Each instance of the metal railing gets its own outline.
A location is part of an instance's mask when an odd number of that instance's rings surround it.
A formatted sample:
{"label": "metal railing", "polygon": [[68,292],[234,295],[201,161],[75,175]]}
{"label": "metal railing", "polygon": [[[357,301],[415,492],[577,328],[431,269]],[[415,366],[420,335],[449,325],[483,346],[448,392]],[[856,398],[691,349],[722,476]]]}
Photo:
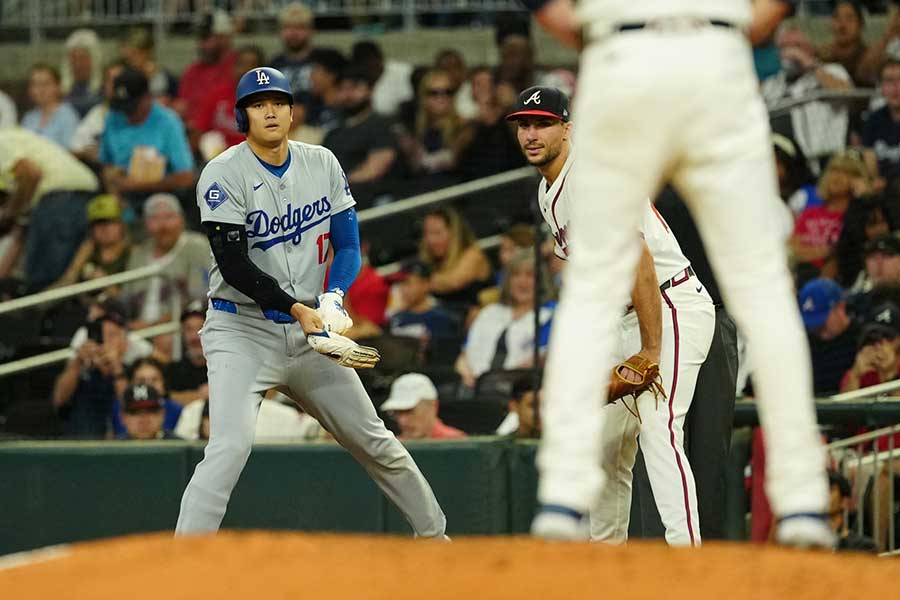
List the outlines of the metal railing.
{"label": "metal railing", "polygon": [[891,392],[900,390],[900,379],[899,379],[859,389],[831,396],[829,400],[836,402],[846,402],[857,401],[863,399],[868,399],[877,400],[884,397],[889,396]]}
{"label": "metal railing", "polygon": [[814,102],[822,101],[849,105],[868,102],[878,95],[878,90],[869,88],[856,88],[848,90],[815,90],[808,92],[801,97],[795,98],[786,98],[769,107],[768,110],[770,119],[776,118],[785,115],[795,108]]}
{"label": "metal railing", "polygon": [[[212,0],[189,1],[183,0],[119,0],[112,2],[105,0],[0,0],[0,28],[21,28],[30,30],[33,43],[41,38],[43,29],[49,27],[72,27],[154,23],[159,31],[173,24],[191,23],[201,14],[214,8],[218,3]],[[418,16],[428,14],[452,15],[466,13],[483,16],[498,12],[524,11],[524,7],[516,0],[305,0],[305,4],[311,8],[317,17],[399,17],[405,29],[415,29],[418,25]],[[291,0],[239,0],[231,14],[246,20],[276,20],[279,10]]]}
{"label": "metal railing", "polygon": [[[422,210],[435,205],[475,193],[510,184],[528,180],[535,177],[535,170],[529,166],[516,169],[429,192],[389,204],[360,211],[357,218],[360,223],[370,222],[399,214]],[[156,276],[167,277],[166,270],[171,263],[170,259],[128,271],[39,293],[0,303],[0,315],[6,314],[54,302],[78,295]],[[74,354],[71,349],[66,348],[0,364],[0,378],[67,360]],[[178,330],[181,307],[177,293],[172,299],[172,321],[134,332],[146,338],[167,334]],[[501,236],[495,235],[478,240],[483,249],[499,246]],[[379,267],[378,272],[383,275],[395,273],[402,267],[402,262],[398,261]]]}
{"label": "metal railing", "polygon": [[[43,291],[32,295],[0,303],[0,315],[14,312],[66,299],[75,296],[153,277],[171,278],[166,272],[174,257],[170,257],[147,266],[55,289]],[[68,360],[75,352],[70,348],[61,349],[0,364],[0,378],[17,373],[35,369]],[[181,311],[180,296],[173,293],[170,306],[172,320],[132,332],[145,338],[151,338],[178,331]],[[180,340],[177,335],[172,345],[176,351],[180,349]]]}
{"label": "metal railing", "polygon": [[[870,498],[871,507],[870,528],[872,539],[882,556],[895,555],[899,553],[896,542],[896,518],[898,514],[894,492],[895,475],[900,474],[900,461],[896,460],[896,450],[894,446],[894,435],[900,432],[900,424],[830,443],[826,447],[832,462],[852,486],[853,505],[857,513],[856,529],[859,536],[866,534],[867,513],[866,496]],[[878,439],[887,438],[888,450],[878,451]],[[849,516],[849,509],[844,507],[845,524]]]}

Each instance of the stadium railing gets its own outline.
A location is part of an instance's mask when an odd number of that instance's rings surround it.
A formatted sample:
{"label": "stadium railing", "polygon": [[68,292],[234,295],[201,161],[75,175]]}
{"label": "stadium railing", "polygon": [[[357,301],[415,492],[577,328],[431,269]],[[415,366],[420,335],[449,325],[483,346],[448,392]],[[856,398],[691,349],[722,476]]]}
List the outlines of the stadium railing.
{"label": "stadium railing", "polygon": [[[85,293],[105,289],[112,286],[125,284],[153,277],[168,278],[166,270],[172,259],[96,279],[38,293],[0,303],[0,315],[23,310],[55,302]],[[70,348],[61,349],[0,364],[0,378],[22,372],[68,360],[75,352]],[[170,306],[172,317],[171,321],[134,331],[143,338],[150,338],[173,333],[179,330],[181,307],[178,295],[173,294]],[[180,340],[177,335],[173,343],[175,350],[180,350]]]}
{"label": "stadium railing", "polygon": [[[32,41],[41,38],[43,29],[49,27],[77,27],[89,25],[115,25],[135,23],[152,23],[160,30],[170,25],[188,23],[196,19],[197,14],[209,9],[212,2],[187,3],[168,0],[121,0],[114,2],[99,0],[0,0],[0,27],[14,27],[30,29]],[[483,15],[495,12],[524,11],[524,7],[516,0],[306,0],[306,4],[313,10],[317,17],[399,17],[405,29],[415,29],[418,25],[418,16],[428,14],[450,15],[467,13]],[[290,0],[242,0],[232,12],[234,16],[250,20],[275,20],[280,10]]]}
{"label": "stadium railing", "polygon": [[[834,442],[826,445],[830,461],[852,485],[852,503],[857,515],[855,527],[859,536],[869,530],[881,556],[892,556],[900,553],[897,547],[896,533],[895,478],[900,472],[900,461],[894,445],[894,436],[900,432],[900,423]],[[879,450],[879,442],[886,439],[888,450]],[[844,507],[844,518],[846,523],[849,516],[849,507]],[[871,505],[871,513],[866,509]],[[871,515],[870,519],[866,519],[867,514]]]}
{"label": "stadium railing", "polygon": [[[528,166],[518,169],[455,185],[419,195],[389,204],[360,211],[358,215],[359,222],[364,225],[381,219],[420,211],[439,204],[513,183],[522,182],[534,178],[534,170]],[[157,276],[165,276],[170,261],[161,262],[93,280],[42,292],[0,303],[0,315],[14,312],[59,301],[85,293]],[[0,364],[0,378],[67,360],[73,355],[73,350],[65,348]],[[172,298],[171,311],[173,320],[134,332],[146,339],[178,331],[181,307],[177,295]],[[500,235],[492,235],[479,239],[479,245],[485,249],[499,246]],[[402,267],[402,261],[396,261],[379,267],[378,272],[385,275],[397,272]],[[176,349],[181,340],[175,339]]]}
{"label": "stadium railing", "polygon": [[[120,0],[113,2],[102,0],[0,0],[0,28],[28,29],[32,43],[41,40],[46,28],[118,25],[135,23],[152,24],[159,38],[169,25],[191,23],[198,13],[209,9],[215,4],[210,0],[189,3],[172,0]],[[488,15],[499,12],[524,11],[523,5],[517,0],[304,0],[318,17],[398,17],[405,30],[417,29],[419,15],[447,15],[474,14],[491,21]],[[231,14],[249,20],[275,20],[279,10],[292,0],[240,0]],[[802,18],[830,15],[830,0],[801,0],[797,14]]]}

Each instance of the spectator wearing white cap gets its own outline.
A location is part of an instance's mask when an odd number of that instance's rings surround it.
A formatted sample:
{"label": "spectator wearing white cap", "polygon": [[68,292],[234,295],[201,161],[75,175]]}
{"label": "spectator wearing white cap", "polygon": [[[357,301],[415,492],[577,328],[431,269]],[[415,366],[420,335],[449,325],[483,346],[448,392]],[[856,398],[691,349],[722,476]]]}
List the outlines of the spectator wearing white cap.
{"label": "spectator wearing white cap", "polygon": [[311,91],[311,74],[313,65],[310,60],[310,54],[313,48],[311,41],[315,33],[313,12],[301,2],[292,2],[284,7],[279,14],[278,20],[280,28],[280,35],[283,46],[283,51],[268,62],[270,66],[279,70],[286,76],[294,93],[307,93]]}
{"label": "spectator wearing white cap", "polygon": [[102,52],[97,34],[92,29],[77,29],[70,34],[65,43],[66,54],[61,66],[61,87],[66,100],[75,108],[82,119],[92,107],[101,102],[102,70]]}
{"label": "spectator wearing white cap", "polygon": [[427,439],[457,439],[467,437],[463,431],[444,424],[438,416],[438,392],[431,380],[425,375],[417,373],[408,373],[397,378],[392,384],[389,397],[381,406],[381,411],[390,415],[396,422],[400,429],[399,439],[404,440]]}
{"label": "spectator wearing white cap", "polygon": [[160,193],[149,196],[143,206],[144,224],[148,237],[143,244],[135,247],[131,255],[128,268],[133,269],[163,261],[172,260],[165,270],[165,277],[154,277],[138,281],[128,285],[123,292],[137,320],[131,327],[148,325],[168,321],[172,304],[177,301],[182,309],[192,300],[204,297],[208,286],[208,270],[210,258],[210,250],[206,236],[194,231],[186,231],[183,211],[177,198],[173,194]]}

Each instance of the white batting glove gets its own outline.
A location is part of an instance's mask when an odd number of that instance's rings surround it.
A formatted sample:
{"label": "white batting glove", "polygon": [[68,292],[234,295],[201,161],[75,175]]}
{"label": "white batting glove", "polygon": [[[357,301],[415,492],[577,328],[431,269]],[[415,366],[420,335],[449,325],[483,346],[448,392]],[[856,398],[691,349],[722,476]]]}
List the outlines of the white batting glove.
{"label": "white batting glove", "polygon": [[343,299],[342,295],[336,292],[328,292],[318,296],[317,301],[317,310],[324,324],[325,331],[341,334],[351,328],[353,323],[343,306]]}
{"label": "white batting glove", "polygon": [[341,366],[357,369],[373,368],[381,358],[377,349],[360,345],[348,338],[334,333],[322,332],[307,335],[307,341],[313,349]]}

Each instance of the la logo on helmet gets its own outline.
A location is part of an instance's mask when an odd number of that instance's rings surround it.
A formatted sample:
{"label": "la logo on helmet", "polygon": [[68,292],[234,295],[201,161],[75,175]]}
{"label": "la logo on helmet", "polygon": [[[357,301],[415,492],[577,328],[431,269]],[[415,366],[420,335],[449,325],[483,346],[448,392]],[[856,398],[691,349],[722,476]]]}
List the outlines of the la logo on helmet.
{"label": "la logo on helmet", "polygon": [[524,104],[526,105],[532,102],[536,104],[540,104],[541,102],[540,94],[541,92],[540,91],[536,91],[526,100]]}
{"label": "la logo on helmet", "polygon": [[261,70],[257,70],[257,85],[267,85],[270,83],[270,79],[268,75],[264,71],[260,69]]}

